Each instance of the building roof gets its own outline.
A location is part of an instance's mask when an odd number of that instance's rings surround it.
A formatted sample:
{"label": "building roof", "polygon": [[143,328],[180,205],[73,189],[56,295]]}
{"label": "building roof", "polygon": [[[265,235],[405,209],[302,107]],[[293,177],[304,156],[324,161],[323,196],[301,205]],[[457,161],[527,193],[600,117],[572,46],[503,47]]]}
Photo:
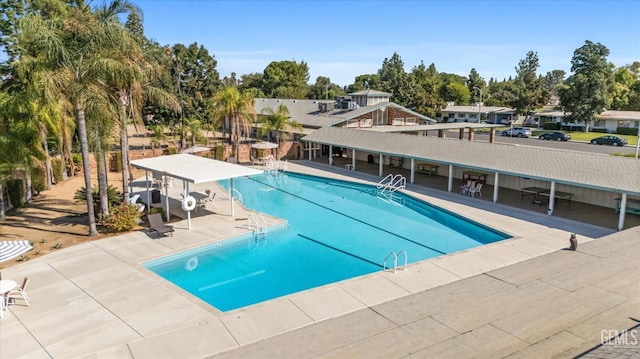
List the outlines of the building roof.
{"label": "building roof", "polygon": [[[597,116],[598,119],[609,120],[607,119],[616,120],[623,120],[640,121],[640,111],[624,111],[610,110],[606,110]],[[545,116],[564,117],[564,112],[560,110],[553,110],[547,111],[536,112],[536,116]]]}
{"label": "building roof", "polygon": [[327,103],[333,106],[334,100],[309,100],[257,98],[255,106],[256,113],[260,114],[265,108],[271,108],[275,111],[282,103],[288,108],[290,118],[305,127],[319,128],[322,127],[332,126],[374,111],[381,108],[394,107],[402,110],[427,122],[437,122],[429,117],[418,113],[392,102],[385,102],[370,106],[363,106],[353,110],[334,109],[323,113],[319,112],[319,103]]}
{"label": "building roof", "polygon": [[560,183],[635,195],[640,195],[640,160],[603,154],[510,144],[463,141],[456,139],[389,133],[383,133],[345,128],[330,127],[321,129],[301,139],[305,141],[357,149],[355,150],[397,156],[435,163],[449,164],[472,169],[488,171]]}
{"label": "building roof", "polygon": [[367,89],[369,90],[365,90],[352,93],[348,94],[348,96],[359,96],[366,95],[370,97],[391,97],[392,95],[391,93],[383,92],[382,91]]}
{"label": "building roof", "polygon": [[[469,113],[476,113],[479,111],[479,107],[476,105],[449,105],[441,112],[446,112]],[[515,113],[515,109],[505,107],[487,106],[481,106],[480,110],[483,113]]]}

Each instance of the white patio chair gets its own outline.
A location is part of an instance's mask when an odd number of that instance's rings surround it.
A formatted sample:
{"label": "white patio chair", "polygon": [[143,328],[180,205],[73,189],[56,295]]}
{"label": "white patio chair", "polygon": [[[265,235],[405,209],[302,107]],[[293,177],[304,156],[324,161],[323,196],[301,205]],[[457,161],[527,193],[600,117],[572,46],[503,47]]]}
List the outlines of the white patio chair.
{"label": "white patio chair", "polygon": [[469,195],[474,198],[477,193],[480,197],[482,197],[481,188],[482,190],[483,183],[477,183],[475,187],[474,187],[469,191]]}
{"label": "white patio chair", "polygon": [[16,299],[20,299],[24,300],[27,306],[30,306],[29,299],[26,292],[26,288],[30,280],[29,277],[25,277],[21,286],[16,288],[12,290],[6,294],[6,298],[7,304],[8,304]]}
{"label": "white patio chair", "polygon": [[469,194],[468,193],[473,187],[474,182],[470,180],[469,179],[466,183],[461,186],[460,185],[461,192],[460,190],[460,194],[465,195]]}

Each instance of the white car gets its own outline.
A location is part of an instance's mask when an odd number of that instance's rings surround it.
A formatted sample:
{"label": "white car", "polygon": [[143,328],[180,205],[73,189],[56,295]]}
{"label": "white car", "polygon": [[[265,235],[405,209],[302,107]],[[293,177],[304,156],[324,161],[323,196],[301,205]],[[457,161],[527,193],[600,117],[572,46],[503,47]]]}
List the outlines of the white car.
{"label": "white car", "polygon": [[531,130],[529,128],[523,127],[515,127],[505,130],[504,129],[501,133],[502,136],[518,137],[522,138],[523,137],[527,138],[531,136],[532,134]]}

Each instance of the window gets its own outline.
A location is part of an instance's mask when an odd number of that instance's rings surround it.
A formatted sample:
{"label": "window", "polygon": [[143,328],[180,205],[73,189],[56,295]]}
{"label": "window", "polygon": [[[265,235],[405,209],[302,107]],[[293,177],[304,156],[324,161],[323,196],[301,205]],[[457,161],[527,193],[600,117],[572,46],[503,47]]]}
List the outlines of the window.
{"label": "window", "polygon": [[345,127],[353,128],[357,128],[358,126],[358,121],[356,120],[350,119],[352,120],[348,120]]}
{"label": "window", "polygon": [[413,117],[409,117],[411,118],[406,118],[405,125],[416,125],[417,123],[417,118]]}
{"label": "window", "polygon": [[399,126],[404,125],[404,118],[394,118],[393,121],[393,125],[395,126]]}
{"label": "window", "polygon": [[360,122],[360,127],[372,127],[372,119],[361,119]]}

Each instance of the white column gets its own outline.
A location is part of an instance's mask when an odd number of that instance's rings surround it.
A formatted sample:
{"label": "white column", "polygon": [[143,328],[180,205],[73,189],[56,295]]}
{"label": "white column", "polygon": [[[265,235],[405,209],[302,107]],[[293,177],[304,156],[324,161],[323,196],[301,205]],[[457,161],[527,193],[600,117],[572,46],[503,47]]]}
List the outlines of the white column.
{"label": "white column", "polygon": [[329,158],[328,162],[331,167],[333,164],[333,146],[331,145],[329,145]]}
{"label": "white column", "polygon": [[623,230],[627,203],[627,194],[623,192],[621,197],[620,204],[620,213],[619,218],[618,229],[619,231]]}
{"label": "white column", "polygon": [[494,185],[493,202],[496,203],[497,203],[498,198],[499,182],[499,176],[498,172],[495,172],[494,177]]}
{"label": "white column", "polygon": [[452,192],[453,182],[453,173],[454,173],[453,169],[453,165],[450,164],[448,167],[449,167],[448,185],[448,192]]}
{"label": "white column", "polygon": [[352,149],[352,170],[355,171],[356,167],[356,150],[354,149]]}
{"label": "white column", "polygon": [[383,175],[383,155],[381,152],[379,155],[379,177],[382,177]]}
{"label": "white column", "polygon": [[410,177],[410,183],[412,184],[414,183],[415,167],[415,159],[413,158],[411,158],[411,165],[410,170],[411,168]]}
{"label": "white column", "polygon": [[149,171],[147,170],[145,170],[145,177],[147,200],[147,213],[149,213],[149,210],[151,206],[151,198],[149,182],[149,177],[148,175]]}
{"label": "white column", "polygon": [[309,159],[311,162],[312,158],[312,152],[311,147],[312,149],[312,143],[310,142],[308,142],[308,146],[309,146],[308,150],[309,154]]}
{"label": "white column", "polygon": [[165,191],[165,204],[167,211],[166,209],[167,223],[170,219],[169,202],[168,186],[168,182],[164,182],[163,180],[163,184]]}
{"label": "white column", "polygon": [[233,178],[230,178],[230,195],[229,195],[231,206],[231,217],[233,217],[235,216],[234,207],[233,188]]}
{"label": "white column", "polygon": [[553,214],[555,198],[555,181],[552,181],[551,184],[550,189],[550,193],[548,205],[548,215],[552,215]]}
{"label": "white column", "polygon": [[[188,221],[188,229],[191,230],[191,215],[190,217],[191,211],[189,211],[191,210],[187,211]],[[189,184],[190,183],[186,182],[186,193],[184,197],[187,198],[185,197],[189,196]]]}

